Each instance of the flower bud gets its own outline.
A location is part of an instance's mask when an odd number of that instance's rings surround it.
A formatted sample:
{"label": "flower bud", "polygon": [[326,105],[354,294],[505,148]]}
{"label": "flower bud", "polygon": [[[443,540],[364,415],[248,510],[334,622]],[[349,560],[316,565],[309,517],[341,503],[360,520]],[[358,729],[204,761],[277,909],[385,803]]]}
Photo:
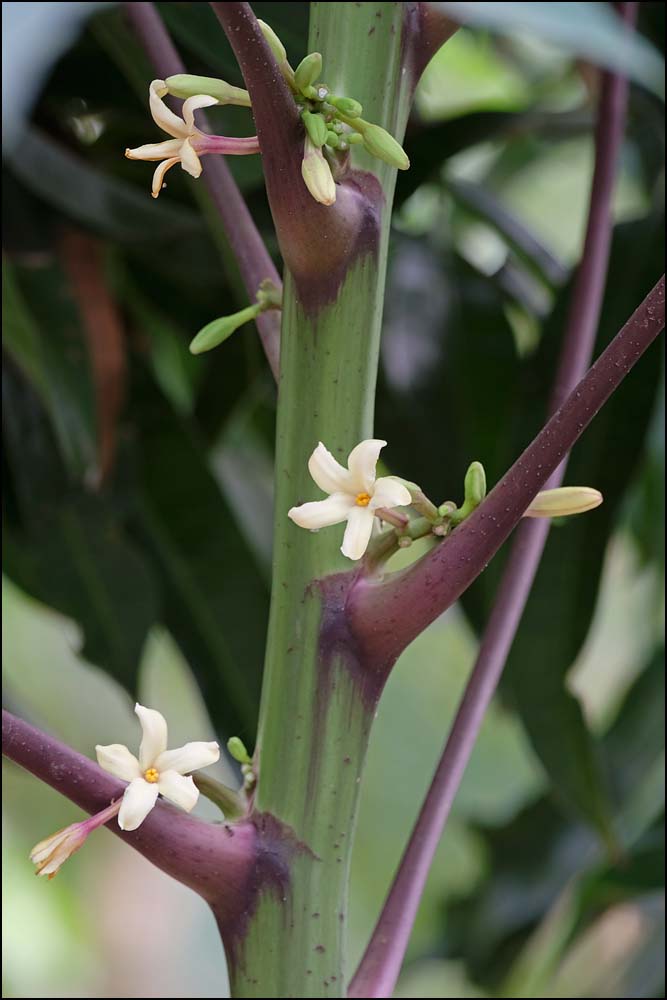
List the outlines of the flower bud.
{"label": "flower bud", "polygon": [[525,517],[562,517],[582,513],[595,508],[603,502],[602,494],[598,490],[588,487],[563,487],[542,491],[537,495],[523,515]]}
{"label": "flower bud", "polygon": [[286,49],[275,32],[267,23],[258,18],[258,24],[266,41],[278,63],[282,63],[286,61],[287,57]]}
{"label": "flower bud", "polygon": [[312,113],[306,110],[302,114],[302,119],[309,137],[315,146],[319,148],[327,142],[327,126],[321,115]]}
{"label": "flower bud", "polygon": [[122,799],[118,801],[86,820],[75,823],[59,831],[35,845],[30,853],[30,859],[36,867],[35,875],[46,876],[50,879],[54,878],[60,868],[70,856],[82,847],[91,832],[107,822],[120,811]]}
{"label": "flower bud", "polygon": [[398,169],[405,170],[410,166],[409,159],[401,146],[387,131],[380,126],[356,120],[354,126],[362,135],[364,146],[369,153],[386,163]]}
{"label": "flower bud", "polygon": [[252,761],[242,740],[238,737],[234,736],[229,739],[227,743],[227,748],[230,754],[233,758],[244,766],[251,765]]}
{"label": "flower bud", "polygon": [[326,144],[327,145],[332,148],[338,148],[342,141],[344,142],[337,133],[329,130],[327,131]]}
{"label": "flower bud", "polygon": [[329,165],[320,148],[314,145],[309,136],[306,136],[302,166],[302,175],[305,183],[312,197],[320,203],[328,206],[334,204],[336,199],[336,186]]}
{"label": "flower bud", "polygon": [[222,343],[241,326],[255,318],[261,312],[263,307],[260,303],[256,303],[234,314],[214,320],[203,328],[190,343],[189,349],[192,354],[200,354],[210,350]]}
{"label": "flower bud", "polygon": [[348,118],[357,118],[363,113],[363,108],[361,104],[354,99],[345,97],[338,97],[331,94],[328,98],[328,102],[334,106]]}
{"label": "flower bud", "polygon": [[307,90],[311,86],[321,73],[322,67],[322,55],[316,51],[306,56],[295,70],[295,82],[297,89],[303,92]]}
{"label": "flower bud", "polygon": [[480,462],[476,461],[469,466],[464,481],[464,503],[472,507],[478,506],[486,496],[486,481],[485,470]]}
{"label": "flower bud", "polygon": [[178,98],[186,99],[193,96],[208,95],[216,99],[221,106],[231,104],[250,108],[251,102],[247,91],[233,86],[220,79],[186,74],[178,74],[168,77],[164,82],[168,93]]}

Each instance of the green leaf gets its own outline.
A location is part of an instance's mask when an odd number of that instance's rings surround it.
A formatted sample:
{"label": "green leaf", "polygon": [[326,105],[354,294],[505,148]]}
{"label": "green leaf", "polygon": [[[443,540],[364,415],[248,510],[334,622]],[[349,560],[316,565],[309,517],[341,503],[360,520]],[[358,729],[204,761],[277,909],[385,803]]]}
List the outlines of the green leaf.
{"label": "green leaf", "polygon": [[517,31],[533,34],[578,56],[585,57],[595,64],[624,74],[660,96],[664,96],[664,64],[659,54],[647,40],[635,32],[629,32],[608,4],[593,2],[509,2],[501,3],[479,2],[437,2],[436,6],[455,21],[487,27],[502,35],[513,36]]}
{"label": "green leaf", "polygon": [[60,269],[53,260],[49,259],[29,268],[3,260],[3,312],[4,346],[30,382],[48,413],[61,453],[71,475],[80,482],[96,473],[96,425],[92,381],[85,340],[78,313]]}
{"label": "green leaf", "polygon": [[4,372],[3,417],[10,498],[5,525],[5,570],[13,581],[27,593],[75,620],[81,628],[84,636],[83,657],[116,677],[132,694],[136,693],[136,677],[144,641],[156,617],[157,603],[153,577],[144,559],[125,535],[108,503],[71,486],[40,402],[21,374],[8,362]]}
{"label": "green leaf", "polygon": [[238,733],[252,743],[258,705],[268,614],[268,591],[251,549],[245,543],[230,508],[209,469],[207,460],[193,427],[178,418],[145,378],[136,391],[140,428],[136,517],[135,530],[149,551],[163,590],[163,621],[181,647],[200,684],[213,721],[222,731]]}

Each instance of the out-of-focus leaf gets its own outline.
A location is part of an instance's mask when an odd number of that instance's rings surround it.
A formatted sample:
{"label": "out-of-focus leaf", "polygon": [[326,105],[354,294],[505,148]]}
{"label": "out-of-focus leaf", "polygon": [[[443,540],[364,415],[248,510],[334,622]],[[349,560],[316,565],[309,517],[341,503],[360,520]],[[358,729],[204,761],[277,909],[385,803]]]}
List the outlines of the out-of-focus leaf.
{"label": "out-of-focus leaf", "polygon": [[258,704],[268,613],[268,592],[254,556],[241,535],[230,508],[214,480],[195,432],[175,415],[146,380],[135,391],[141,410],[137,462],[138,511],[135,528],[150,550],[163,588],[163,620],[183,651],[202,688],[211,717],[222,732],[240,732],[252,742]]}
{"label": "out-of-focus leaf", "polygon": [[665,557],[665,386],[663,373],[663,380],[647,443],[646,456],[636,485],[629,502],[629,525],[644,561],[657,564],[664,573]]}
{"label": "out-of-focus leaf", "polygon": [[80,482],[96,472],[96,427],[91,372],[79,316],[61,271],[51,257],[42,257],[32,266],[20,266],[7,260],[3,261],[3,312],[4,346],[30,382],[48,413],[62,455],[72,476]]}
{"label": "out-of-focus leaf", "polygon": [[[572,519],[553,528],[506,668],[505,689],[511,692],[534,746],[561,796],[603,831],[607,824],[609,811],[596,752],[576,699],[566,691],[566,676],[586,636],[595,604],[606,545],[617,512],[640,460],[659,379],[655,352],[648,353],[620,388],[573,451],[567,474],[568,483],[594,486],[601,490],[606,502],[595,513]],[[595,355],[607,345],[636,307],[636,288],[650,288],[659,276],[663,226],[659,218],[616,228],[606,295]],[[568,300],[568,292],[561,296],[544,334],[542,348],[535,362],[535,388],[543,400],[547,396]],[[645,253],[632,255],[638,245],[645,247]],[[539,412],[539,406],[533,404],[530,413]]]}
{"label": "out-of-focus leaf", "polygon": [[488,27],[500,34],[513,36],[517,31],[531,33],[576,55],[584,57],[598,65],[623,73],[660,96],[664,96],[664,64],[659,54],[649,42],[639,34],[627,32],[621,20],[609,5],[595,2],[508,2],[504,3],[476,2],[437,2],[436,6],[455,21]]}
{"label": "out-of-focus leaf", "polygon": [[7,466],[10,473],[12,502],[5,525],[5,570],[13,581],[27,593],[75,620],[84,632],[83,657],[108,671],[134,693],[141,651],[148,631],[156,619],[156,597],[153,578],[145,561],[129,541],[105,501],[72,487],[58,457],[58,451],[37,396],[9,362],[4,372],[3,415]]}

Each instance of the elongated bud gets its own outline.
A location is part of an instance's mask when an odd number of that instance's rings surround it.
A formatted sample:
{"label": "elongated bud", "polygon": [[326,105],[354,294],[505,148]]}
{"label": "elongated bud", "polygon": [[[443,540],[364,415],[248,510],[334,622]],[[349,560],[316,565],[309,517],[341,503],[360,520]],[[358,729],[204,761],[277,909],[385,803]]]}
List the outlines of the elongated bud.
{"label": "elongated bud", "polygon": [[306,56],[295,70],[295,82],[297,89],[303,92],[307,91],[319,76],[322,69],[322,55],[316,51]]}
{"label": "elongated bud", "polygon": [[200,354],[210,350],[222,343],[241,326],[254,319],[262,310],[261,303],[256,303],[234,314],[217,319],[206,325],[196,336],[190,344],[189,349],[192,354]]}
{"label": "elongated bud", "polygon": [[251,759],[243,742],[239,737],[234,736],[229,739],[227,743],[227,748],[231,756],[236,760],[243,765],[251,765],[252,763]]}
{"label": "elongated bud", "polygon": [[186,74],[178,74],[167,78],[165,82],[167,93],[178,98],[186,99],[193,96],[208,95],[215,98],[221,106],[229,104],[246,107],[252,107],[248,91],[233,86],[220,79]]}
{"label": "elongated bud", "polygon": [[81,848],[90,834],[96,829],[107,822],[119,812],[122,800],[118,800],[102,811],[86,820],[72,824],[35,845],[30,853],[30,859],[36,867],[35,875],[46,876],[50,879],[54,878],[61,867],[69,857]]}
{"label": "elongated bud", "polygon": [[363,108],[361,104],[354,99],[345,97],[338,97],[334,95],[329,95],[328,102],[334,106],[349,118],[357,118],[363,113]]}
{"label": "elongated bud", "polygon": [[286,62],[287,57],[286,49],[283,44],[275,32],[267,23],[260,19],[256,19],[265,39],[272,51],[278,63]]}
{"label": "elongated bud", "polygon": [[408,157],[399,143],[384,129],[380,126],[356,119],[353,126],[362,136],[364,145],[368,152],[390,165],[398,169],[407,170],[410,165]]}
{"label": "elongated bud", "polygon": [[540,492],[525,512],[523,517],[559,517],[579,514],[598,507],[603,501],[602,495],[598,490],[588,487],[563,487]]}
{"label": "elongated bud", "polygon": [[309,136],[306,136],[302,166],[302,175],[305,183],[312,197],[320,203],[328,206],[334,204],[336,199],[336,186],[329,165],[320,148],[314,145]]}
{"label": "elongated bud", "polygon": [[301,116],[308,134],[313,144],[319,148],[327,142],[327,126],[321,115],[314,114],[306,110]]}
{"label": "elongated bud", "polygon": [[464,503],[474,508],[480,504],[486,495],[486,479],[484,467],[480,462],[476,461],[469,466],[464,481]]}

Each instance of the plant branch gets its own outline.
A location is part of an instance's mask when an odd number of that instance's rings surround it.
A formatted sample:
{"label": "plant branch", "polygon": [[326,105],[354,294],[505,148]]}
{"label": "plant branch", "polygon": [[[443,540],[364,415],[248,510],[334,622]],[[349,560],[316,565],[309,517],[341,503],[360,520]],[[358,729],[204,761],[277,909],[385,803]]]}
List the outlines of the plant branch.
{"label": "plant branch", "polygon": [[603,405],[664,327],[664,275],[593,366],[481,505],[447,539],[407,570],[395,573],[385,580],[359,577],[351,589],[348,610],[352,628],[370,664],[393,664],[404,648],[459,597],[485,567],[518,523],[532,500],[542,488]]}
{"label": "plant branch", "polygon": [[[216,156],[205,158],[203,180],[221,219],[224,230],[237,263],[249,299],[253,303],[261,282],[269,278],[278,288],[282,288],[280,277],[224,158]],[[149,2],[129,2],[124,4],[126,13],[157,74],[162,78],[186,72],[184,65],[154,4]],[[255,321],[265,353],[273,374],[277,379],[279,369],[280,311],[266,311],[257,316]],[[201,122],[208,131],[204,113],[200,109]]]}
{"label": "plant branch", "polygon": [[[232,829],[198,820],[160,800],[137,831],[122,832],[115,819],[106,824],[109,829],[167,874],[188,886],[218,908],[246,906],[245,889],[256,861],[257,832],[252,822],[234,824],[232,837],[226,830]],[[5,756],[31,773],[90,814],[97,813],[123,794],[126,785],[103,770],[93,761],[3,709],[2,718],[2,751]]]}
{"label": "plant branch", "polygon": [[[437,768],[370,941],[348,993],[352,997],[390,997],[398,977],[431,864],[486,713],[501,676],[528,599],[543,552],[550,524],[546,519],[520,524],[498,591],[498,595],[482,639],[478,656]],[[582,262],[576,277],[557,372],[552,391],[549,410],[552,415],[585,372],[591,361],[602,304],[612,230],[611,203],[618,155],[623,135],[627,102],[627,81],[619,75],[604,73],[596,129],[596,158]],[[622,16],[630,24],[636,19],[636,3],[620,4]],[[552,488],[562,484],[567,458],[553,474],[547,484]]]}

